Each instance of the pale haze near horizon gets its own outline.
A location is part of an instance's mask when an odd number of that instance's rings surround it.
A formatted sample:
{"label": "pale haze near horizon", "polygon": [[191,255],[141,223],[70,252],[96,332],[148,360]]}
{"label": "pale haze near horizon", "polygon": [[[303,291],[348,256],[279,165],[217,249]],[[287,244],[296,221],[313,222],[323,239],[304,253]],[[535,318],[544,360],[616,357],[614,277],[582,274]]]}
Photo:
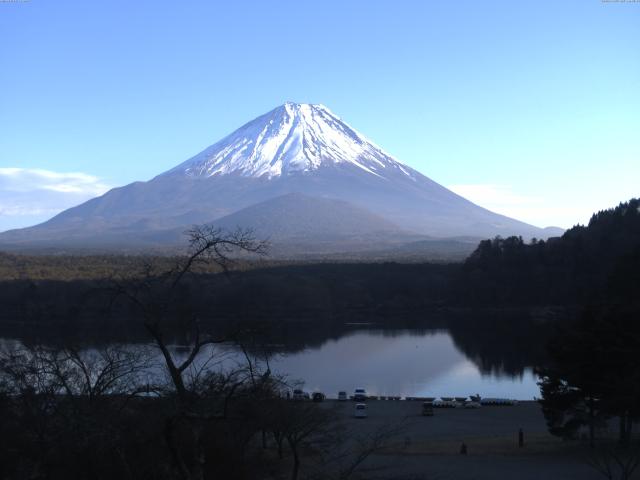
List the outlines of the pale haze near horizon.
{"label": "pale haze near horizon", "polygon": [[150,178],[174,166],[259,115],[287,101],[322,103],[402,162],[482,206],[538,226],[568,226],[587,222],[592,213],[637,196],[640,183],[640,4],[591,1],[541,2],[423,2],[325,2],[321,5],[300,5],[295,2],[233,2],[233,6],[193,1],[187,6],[174,2],[49,3],[32,1],[0,3],[0,218],[0,230],[31,225],[116,186]]}

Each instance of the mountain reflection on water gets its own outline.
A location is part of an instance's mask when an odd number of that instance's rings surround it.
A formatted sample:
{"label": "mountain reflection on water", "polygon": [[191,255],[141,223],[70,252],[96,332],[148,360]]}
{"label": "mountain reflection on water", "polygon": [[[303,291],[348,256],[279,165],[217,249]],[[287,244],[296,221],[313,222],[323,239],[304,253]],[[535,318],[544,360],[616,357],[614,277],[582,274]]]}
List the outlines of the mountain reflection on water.
{"label": "mountain reflection on water", "polygon": [[[533,368],[544,363],[544,343],[553,327],[527,318],[507,316],[485,317],[474,315],[421,322],[394,322],[399,328],[391,328],[387,322],[370,325],[321,324],[309,325],[287,325],[269,329],[269,334],[259,339],[253,348],[259,356],[267,349],[271,371],[284,375],[292,382],[302,381],[306,390],[321,390],[331,397],[343,390],[351,393],[355,387],[365,387],[370,394],[410,396],[465,396],[478,393],[484,397],[507,397],[530,400],[539,393]],[[135,338],[108,337],[104,335],[83,336],[71,342],[75,347],[86,350],[97,349],[106,344],[119,344],[134,348],[138,345],[148,345],[149,339],[143,333]],[[19,338],[26,345],[49,344],[67,347],[70,339],[49,335],[36,338]],[[243,354],[232,345],[214,347],[224,350],[229,365],[243,362]],[[179,340],[174,340],[174,351],[177,356],[187,355]]]}
{"label": "mountain reflection on water", "polygon": [[320,346],[289,354],[277,355],[270,363],[272,370],[281,373],[286,373],[291,380],[300,379],[308,390],[320,390],[334,397],[340,389],[351,393],[355,387],[365,387],[369,393],[380,395],[423,396],[465,396],[478,393],[486,397],[508,397],[522,399],[530,399],[539,394],[535,376],[530,368],[523,368],[519,375],[509,374],[497,367],[491,372],[484,371],[457,348],[450,334],[445,331],[420,331],[408,330],[394,331],[369,330],[365,331],[354,331],[334,340],[329,340]]}

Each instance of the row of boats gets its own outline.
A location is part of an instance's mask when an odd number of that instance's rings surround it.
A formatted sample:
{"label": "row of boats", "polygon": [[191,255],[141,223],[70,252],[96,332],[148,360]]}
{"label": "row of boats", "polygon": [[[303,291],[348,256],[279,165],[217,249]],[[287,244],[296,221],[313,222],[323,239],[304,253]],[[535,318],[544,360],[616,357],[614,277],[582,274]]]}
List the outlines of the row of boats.
{"label": "row of boats", "polygon": [[[471,396],[469,400],[467,397],[441,397],[439,400],[434,397],[424,397],[422,405],[422,414],[425,416],[433,416],[433,408],[455,408],[476,409],[480,408],[484,405],[509,406],[517,405],[518,401],[513,399],[499,398],[490,398],[482,399],[478,396]],[[418,400],[423,398],[415,397],[410,397],[407,399]]]}
{"label": "row of boats", "polygon": [[[361,397],[357,398],[353,396],[350,398],[358,401],[375,400],[390,400],[419,401],[425,403],[431,403],[435,407],[452,407],[467,406],[471,408],[483,406],[513,406],[518,404],[518,400],[506,398],[482,398],[479,396],[473,395],[469,397],[418,397],[408,396],[404,397],[398,396],[368,396],[364,398]],[[339,395],[338,399],[346,399],[341,397]]]}
{"label": "row of boats", "polygon": [[[353,395],[348,395],[346,391],[339,391],[337,397],[338,401],[354,400],[357,402],[363,402],[375,400],[408,401],[419,401],[437,408],[452,408],[456,407],[477,408],[484,405],[507,406],[517,405],[518,401],[514,399],[493,397],[483,398],[478,394],[465,397],[448,397],[444,396],[440,397],[406,396],[387,396],[369,395],[364,388],[356,388]],[[300,389],[293,389],[292,400],[303,400],[324,401],[326,397],[324,393],[316,391],[312,395]]]}
{"label": "row of boats", "polygon": [[478,407],[483,405],[510,406],[517,405],[518,401],[514,399],[502,398],[482,398],[478,395],[473,395],[469,397],[405,397],[405,401],[420,401],[428,403],[432,403],[435,407],[452,407],[470,405],[477,405]]}

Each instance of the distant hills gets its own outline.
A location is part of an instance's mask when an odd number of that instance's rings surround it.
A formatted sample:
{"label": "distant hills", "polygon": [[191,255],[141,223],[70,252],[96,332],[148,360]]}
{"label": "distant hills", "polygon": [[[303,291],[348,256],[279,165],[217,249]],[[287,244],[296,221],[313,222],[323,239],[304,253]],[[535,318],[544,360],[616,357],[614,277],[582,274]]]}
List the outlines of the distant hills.
{"label": "distant hills", "polygon": [[459,236],[476,240],[497,235],[545,238],[563,233],[559,228],[542,229],[479,207],[390,156],[322,105],[287,103],[253,120],[185,162],[147,182],[137,182],[118,188],[66,211],[39,225],[0,234],[0,248],[142,249],[178,246],[184,243],[182,232],[195,224],[211,223],[226,228],[253,228],[258,236],[271,238],[276,250],[285,256],[287,251],[333,253],[405,250],[431,242],[459,244]]}

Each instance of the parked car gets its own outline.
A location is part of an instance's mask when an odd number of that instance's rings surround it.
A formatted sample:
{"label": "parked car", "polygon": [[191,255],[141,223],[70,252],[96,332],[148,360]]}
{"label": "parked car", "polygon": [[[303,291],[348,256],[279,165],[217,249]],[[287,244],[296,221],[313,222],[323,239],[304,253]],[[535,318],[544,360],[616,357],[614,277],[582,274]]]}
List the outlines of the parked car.
{"label": "parked car", "polygon": [[354,416],[356,418],[366,418],[367,416],[367,408],[366,404],[362,403],[358,403],[355,405]]}
{"label": "parked car", "polygon": [[293,397],[292,395],[293,400],[301,401],[302,400],[309,400],[309,394],[300,389],[294,389],[293,392]]}
{"label": "parked car", "polygon": [[481,408],[481,403],[475,401],[465,402],[464,408],[470,409],[474,409]]}
{"label": "parked car", "polygon": [[312,395],[312,401],[315,402],[321,402],[325,400],[325,394],[321,392],[314,392]]}
{"label": "parked car", "polygon": [[336,398],[340,401],[344,401],[348,400],[348,397],[346,391],[339,391],[338,394],[338,398]]}
{"label": "parked car", "polygon": [[433,416],[434,414],[433,406],[433,402],[423,402],[422,407],[422,415],[425,416]]}
{"label": "parked car", "polygon": [[366,391],[364,388],[356,388],[354,392],[354,396],[353,397],[354,401],[361,402],[365,401],[367,400],[367,396]]}

